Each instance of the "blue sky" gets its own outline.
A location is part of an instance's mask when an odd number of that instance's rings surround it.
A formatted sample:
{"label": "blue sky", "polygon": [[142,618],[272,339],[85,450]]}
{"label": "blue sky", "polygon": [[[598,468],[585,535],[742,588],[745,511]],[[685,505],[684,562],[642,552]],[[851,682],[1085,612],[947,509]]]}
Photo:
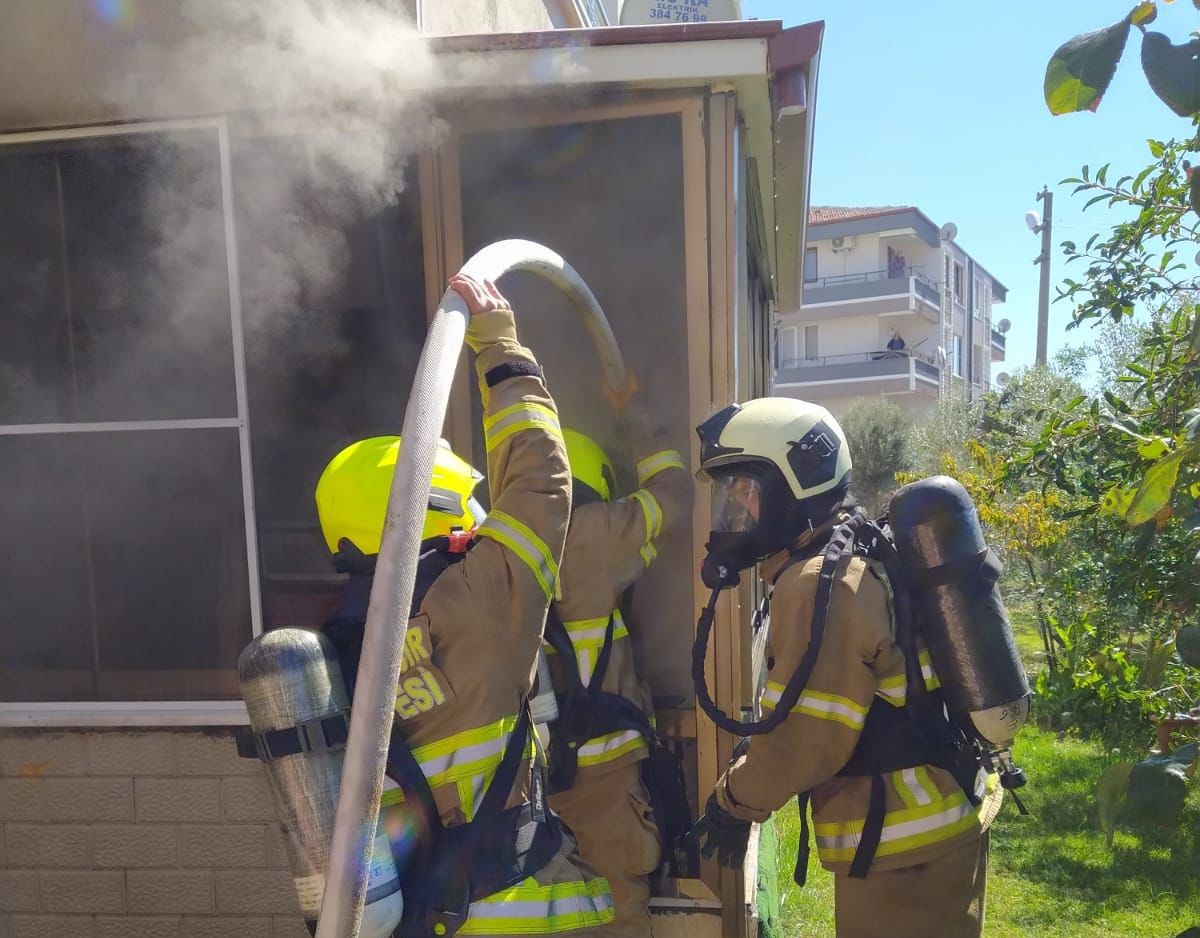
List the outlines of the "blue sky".
{"label": "blue sky", "polygon": [[[993,369],[1008,371],[1033,362],[1036,326],[1039,239],[1025,228],[1024,213],[1041,207],[1034,197],[1045,183],[1055,190],[1053,283],[1066,274],[1057,243],[1068,238],[1081,243],[1105,223],[1106,209],[1097,205],[1085,215],[1058,180],[1079,174],[1080,166],[1111,163],[1110,178],[1136,173],[1151,160],[1145,139],[1187,135],[1188,127],[1152,94],[1140,69],[1140,36],[1133,32],[1116,76],[1097,113],[1051,117],[1041,97],[1045,63],[1056,48],[1073,35],[1117,22],[1134,5],[1133,0],[1101,0],[1097,2],[937,0],[902,4],[892,0],[743,0],[744,16],[783,20],[787,26],[823,19],[826,24],[817,94],[812,203],[854,205],[913,204],[937,222],[955,221],[960,244],[1009,288],[1008,299],[993,315],[1012,320],[1006,363]],[[1180,0],[1169,7],[1160,2],[1156,28],[1181,43],[1200,23],[1193,3]],[[1089,328],[1065,331],[1071,315],[1065,302],[1050,304],[1049,346],[1051,354],[1062,345],[1091,341]]]}

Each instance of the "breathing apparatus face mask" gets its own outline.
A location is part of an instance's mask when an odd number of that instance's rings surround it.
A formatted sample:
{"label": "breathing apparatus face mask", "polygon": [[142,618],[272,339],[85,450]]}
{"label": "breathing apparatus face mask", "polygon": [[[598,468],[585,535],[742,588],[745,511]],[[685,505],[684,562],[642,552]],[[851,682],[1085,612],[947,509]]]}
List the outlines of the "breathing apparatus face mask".
{"label": "breathing apparatus face mask", "polygon": [[714,476],[711,495],[712,528],[707,546],[708,554],[701,567],[701,579],[711,590],[737,583],[737,571],[746,569],[785,544],[779,543],[781,526],[771,509],[778,502],[776,489],[783,484],[782,479],[775,481],[764,467],[746,466],[726,471]]}

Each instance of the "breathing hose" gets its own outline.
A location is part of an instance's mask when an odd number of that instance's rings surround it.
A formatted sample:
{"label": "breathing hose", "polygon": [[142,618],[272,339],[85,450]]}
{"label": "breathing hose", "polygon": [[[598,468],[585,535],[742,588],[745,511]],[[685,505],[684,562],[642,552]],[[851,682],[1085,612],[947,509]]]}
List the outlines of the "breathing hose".
{"label": "breathing hose", "polygon": [[[400,450],[394,475],[364,630],[364,636],[330,851],[330,857],[316,938],[358,938],[366,894],[371,848],[375,831],[421,537],[435,459],[457,362],[464,342],[468,313],[464,300],[453,290],[446,291],[434,316],[418,364],[405,415]],[[597,299],[577,272],[557,253],[535,242],[514,239],[493,243],[473,255],[460,270],[474,278],[495,280],[518,269],[539,275],[558,287],[574,304],[597,351],[606,381],[613,387],[623,387],[626,376],[622,355]]]}

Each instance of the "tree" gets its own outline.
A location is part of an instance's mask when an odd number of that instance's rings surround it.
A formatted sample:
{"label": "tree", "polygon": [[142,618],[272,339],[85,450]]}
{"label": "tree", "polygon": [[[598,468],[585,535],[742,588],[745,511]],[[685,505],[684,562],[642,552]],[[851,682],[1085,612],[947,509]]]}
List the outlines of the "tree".
{"label": "tree", "polygon": [[861,399],[852,405],[840,422],[847,437],[853,462],[853,489],[866,510],[874,515],[880,513],[887,496],[896,486],[896,474],[911,469],[911,444],[912,422],[907,412],[891,401],[883,398]]}

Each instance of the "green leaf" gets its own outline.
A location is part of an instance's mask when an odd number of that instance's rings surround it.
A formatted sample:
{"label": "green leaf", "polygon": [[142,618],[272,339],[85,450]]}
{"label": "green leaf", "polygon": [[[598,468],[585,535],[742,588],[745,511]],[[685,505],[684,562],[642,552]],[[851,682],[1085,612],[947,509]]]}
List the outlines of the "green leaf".
{"label": "green leaf", "polygon": [[1133,9],[1129,15],[1129,20],[1132,25],[1139,26],[1145,25],[1154,22],[1157,17],[1157,8],[1155,3],[1150,0],[1143,0]]}
{"label": "green leaf", "polygon": [[1179,116],[1187,117],[1200,112],[1200,41],[1194,40],[1179,46],[1173,45],[1168,37],[1161,33],[1151,32],[1144,35],[1141,52],[1142,64],[1147,80],[1158,97]]}
{"label": "green leaf", "polygon": [[1150,138],[1147,142],[1152,156],[1156,159],[1161,158],[1164,152],[1164,145],[1159,141]]}
{"label": "green leaf", "polygon": [[1117,814],[1128,790],[1128,780],[1133,766],[1128,763],[1117,763],[1109,766],[1098,779],[1096,794],[1101,829],[1105,833],[1107,844],[1111,848],[1116,827]]}
{"label": "green leaf", "polygon": [[1160,686],[1168,664],[1175,650],[1175,641],[1167,640],[1156,647],[1143,664],[1141,679],[1142,685],[1151,690],[1158,690]]}
{"label": "green leaf", "polygon": [[1176,452],[1161,459],[1148,470],[1125,517],[1128,524],[1133,527],[1144,524],[1154,518],[1169,503],[1184,453]]}
{"label": "green leaf", "polygon": [[1086,110],[1095,111],[1110,84],[1124,49],[1130,29],[1130,21],[1128,17],[1109,27],[1074,37],[1056,50],[1048,64],[1044,81],[1044,96],[1051,114],[1058,115]]}

